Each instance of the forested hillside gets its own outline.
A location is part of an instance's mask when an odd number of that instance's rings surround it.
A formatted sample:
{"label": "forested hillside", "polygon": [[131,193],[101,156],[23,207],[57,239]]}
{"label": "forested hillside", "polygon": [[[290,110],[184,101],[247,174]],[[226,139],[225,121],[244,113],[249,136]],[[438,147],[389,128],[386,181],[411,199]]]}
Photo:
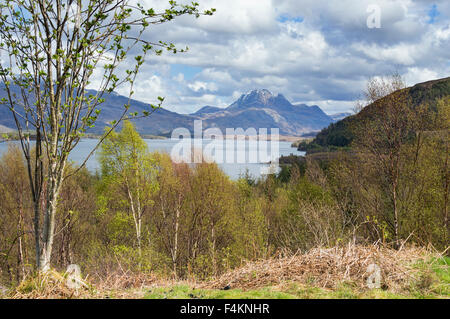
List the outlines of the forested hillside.
{"label": "forested hillside", "polygon": [[[309,153],[323,151],[332,151],[341,148],[348,148],[354,139],[355,134],[354,131],[356,124],[365,118],[369,118],[377,111],[378,107],[383,105],[383,99],[377,102],[364,107],[357,115],[350,116],[330,125],[317,134],[317,136],[309,143],[302,143],[299,147],[300,150],[308,151]],[[416,108],[421,105],[426,105],[430,113],[435,113],[437,101],[442,98],[450,95],[450,77],[421,83],[405,89],[401,89],[408,95],[408,105],[412,108]],[[391,94],[399,94],[400,92]]]}

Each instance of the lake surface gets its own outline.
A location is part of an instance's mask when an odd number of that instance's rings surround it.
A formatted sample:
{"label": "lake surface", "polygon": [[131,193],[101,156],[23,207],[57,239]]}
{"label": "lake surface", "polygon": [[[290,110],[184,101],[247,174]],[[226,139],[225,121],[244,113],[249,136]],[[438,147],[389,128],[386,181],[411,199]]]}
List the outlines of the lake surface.
{"label": "lake surface", "polygon": [[[249,155],[249,150],[256,151],[255,146],[247,141],[245,143],[227,143],[227,141],[199,140],[188,140],[184,142],[191,142],[195,145],[203,144],[203,151],[209,145],[213,145],[222,150],[225,159],[228,153],[234,151],[234,155],[245,150],[246,158],[246,163],[238,163],[236,156],[233,163],[218,163],[222,170],[233,179],[237,179],[248,170],[250,175],[257,178],[261,176],[262,172],[270,167],[266,160],[261,161],[259,156],[253,164],[248,162]],[[83,139],[70,154],[69,159],[80,165],[98,142],[94,139]],[[181,142],[179,140],[145,139],[150,151],[154,151],[165,152],[170,154],[175,146]],[[297,150],[296,148],[291,147],[291,142],[287,142],[279,141],[279,155],[304,155],[305,153]],[[92,172],[101,169],[95,155],[88,160],[86,167]],[[8,143],[0,143],[0,156],[8,149]],[[270,140],[267,144],[267,154],[271,155]],[[9,143],[15,143],[19,146],[19,142],[15,141]],[[211,143],[218,143],[217,145]]]}

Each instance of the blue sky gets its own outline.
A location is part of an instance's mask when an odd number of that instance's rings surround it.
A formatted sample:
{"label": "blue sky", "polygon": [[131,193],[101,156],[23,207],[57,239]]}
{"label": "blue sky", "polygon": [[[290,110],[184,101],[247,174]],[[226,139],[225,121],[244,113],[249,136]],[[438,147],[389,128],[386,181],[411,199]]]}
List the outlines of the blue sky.
{"label": "blue sky", "polygon": [[[200,5],[205,8],[217,8],[215,16],[196,19],[188,16],[150,29],[145,36],[152,41],[171,41],[180,47],[189,46],[189,52],[174,55],[167,53],[149,58],[137,80],[135,88],[135,98],[148,102],[154,102],[157,95],[166,97],[164,108],[182,113],[191,113],[206,105],[225,107],[249,90],[265,88],[275,93],[281,93],[294,103],[318,104],[327,114],[351,110],[370,77],[386,75],[395,71],[400,72],[409,85],[437,78],[450,76],[450,1],[442,0],[336,0],[332,1],[296,0],[200,0]],[[371,4],[377,4],[380,9],[381,28],[367,28],[368,9]],[[147,7],[162,8],[168,4],[166,0],[146,0]]]}
{"label": "blue sky", "polygon": [[432,4],[431,8],[428,13],[429,18],[428,22],[429,24],[433,24],[437,22],[437,19],[440,13],[438,9],[436,4]]}

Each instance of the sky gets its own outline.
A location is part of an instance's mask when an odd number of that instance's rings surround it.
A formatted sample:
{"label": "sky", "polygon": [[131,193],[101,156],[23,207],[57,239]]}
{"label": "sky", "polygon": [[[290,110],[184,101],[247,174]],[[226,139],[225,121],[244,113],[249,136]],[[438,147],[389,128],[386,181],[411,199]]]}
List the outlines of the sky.
{"label": "sky", "polygon": [[[253,89],[267,89],[276,94],[280,93],[293,103],[317,104],[328,114],[353,110],[355,100],[359,99],[368,79],[375,76],[385,76],[398,71],[409,86],[420,82],[450,76],[450,0],[333,0],[198,0],[201,8],[217,8],[214,16],[202,16],[197,19],[191,16],[184,16],[168,23],[151,27],[145,34],[145,39],[156,41],[161,40],[171,42],[180,47],[189,46],[189,52],[148,57],[135,83],[134,98],[145,102],[154,103],[157,96],[165,96],[164,108],[181,113],[192,113],[206,105],[222,107],[228,106],[243,94]],[[139,2],[156,9],[166,7],[168,0],[146,0]]]}

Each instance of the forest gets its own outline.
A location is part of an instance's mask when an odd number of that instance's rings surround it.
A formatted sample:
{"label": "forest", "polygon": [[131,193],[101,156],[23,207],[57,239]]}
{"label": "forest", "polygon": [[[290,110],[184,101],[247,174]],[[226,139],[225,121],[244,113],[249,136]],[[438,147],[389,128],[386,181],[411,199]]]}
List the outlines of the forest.
{"label": "forest", "polygon": [[[355,139],[351,149],[314,156],[306,156],[306,160],[284,165],[279,173],[256,179],[246,174],[236,181],[231,180],[216,164],[204,162],[197,164],[174,163],[168,153],[149,153],[147,145],[136,131],[131,121],[125,121],[123,128],[108,135],[97,153],[101,168],[96,174],[70,163],[58,201],[54,245],[51,260],[52,267],[63,272],[69,264],[77,263],[92,282],[102,282],[126,272],[129,276],[152,276],[174,280],[209,281],[249,263],[309,251],[316,248],[345,247],[349,244],[363,246],[374,245],[399,250],[404,246],[427,247],[448,256],[449,233],[448,216],[449,192],[449,138],[450,110],[448,97],[439,100],[435,111],[429,112],[427,107],[411,108],[395,82],[369,81],[367,92],[375,102],[380,98],[374,93],[389,96],[369,120],[359,122],[354,128]],[[25,160],[19,146],[11,144],[0,160],[0,281],[11,286],[18,286],[33,273],[36,266],[33,211]],[[46,206],[45,197],[39,205]]]}

